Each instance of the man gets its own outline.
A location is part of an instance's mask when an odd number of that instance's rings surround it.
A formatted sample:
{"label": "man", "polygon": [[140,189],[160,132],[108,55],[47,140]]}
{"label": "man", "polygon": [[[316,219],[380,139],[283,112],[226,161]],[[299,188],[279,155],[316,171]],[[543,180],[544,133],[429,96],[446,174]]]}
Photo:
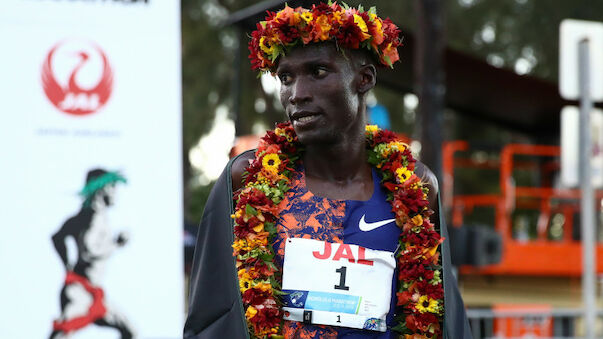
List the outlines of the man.
{"label": "man", "polygon": [[[72,333],[92,323],[99,326],[115,328],[120,334],[122,339],[128,339],[133,337],[133,331],[124,316],[106,305],[103,290],[101,284],[107,260],[116,249],[123,246],[127,243],[127,235],[122,232],[114,238],[107,220],[107,210],[113,203],[116,184],[120,182],[125,183],[125,178],[116,172],[111,172],[101,169],[95,169],[88,172],[85,186],[80,193],[84,199],[81,209],[76,215],[68,219],[63,225],[52,237],[55,248],[66,269],[66,279],[60,295],[61,309],[61,317],[54,322],[50,339],[69,337]],[[77,247],[77,260],[75,264],[69,261],[66,243],[67,237],[72,237]]]}
{"label": "man", "polygon": [[263,138],[256,152],[246,152],[230,162],[210,195],[199,231],[192,275],[189,312],[184,331],[184,338],[399,338],[470,338],[467,321],[454,279],[450,273],[449,249],[436,230],[446,230],[437,213],[430,218],[432,211],[438,211],[438,189],[433,173],[413,159],[409,149],[391,133],[366,124],[366,95],[376,84],[376,64],[390,65],[398,59],[399,31],[391,21],[380,19],[373,10],[366,12],[333,4],[319,4],[310,10],[286,7],[277,13],[271,13],[253,34],[250,46],[253,67],[274,72],[281,81],[280,99],[291,123],[278,125]]}

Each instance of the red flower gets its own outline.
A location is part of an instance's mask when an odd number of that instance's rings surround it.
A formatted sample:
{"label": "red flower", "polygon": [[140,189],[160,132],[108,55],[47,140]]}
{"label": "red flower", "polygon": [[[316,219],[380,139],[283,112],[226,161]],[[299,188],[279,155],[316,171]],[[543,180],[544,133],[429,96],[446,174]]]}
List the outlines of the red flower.
{"label": "red flower", "polygon": [[248,288],[242,295],[242,300],[245,305],[260,305],[264,303],[268,298],[272,298],[272,294],[268,291],[262,291],[258,289],[254,288]]}
{"label": "red flower", "polygon": [[439,334],[439,322],[437,318],[434,314],[430,313],[417,313],[413,314],[407,315],[406,320],[406,327],[412,331],[420,331],[424,333],[429,331],[429,325],[436,325],[437,330]]}
{"label": "red flower", "polygon": [[400,259],[398,262],[400,266],[399,269],[399,279],[405,281],[413,281],[419,278],[424,276],[425,272],[425,268],[423,265],[414,263],[405,263]]}
{"label": "red flower", "polygon": [[339,32],[336,37],[339,45],[344,48],[353,49],[358,49],[360,46],[360,42],[364,40],[362,30],[358,27],[354,21],[354,16],[350,14],[346,13],[346,17],[344,18],[341,26]]}
{"label": "red flower", "polygon": [[373,144],[370,146],[373,147],[377,144],[384,143],[388,143],[399,139],[397,135],[395,133],[388,130],[380,130],[380,131],[373,139]]}
{"label": "red flower", "polygon": [[[334,7],[327,5],[329,4],[324,3],[320,3],[317,5],[318,4],[313,4],[312,9],[312,11],[315,16],[322,15],[327,15],[332,14],[333,10],[334,12]],[[339,5],[333,4],[334,5],[338,6]]]}
{"label": "red flower", "polygon": [[279,326],[282,316],[282,312],[280,309],[273,307],[256,307],[258,312],[255,316],[248,320],[254,328],[255,333],[263,333],[267,331],[272,328]]}

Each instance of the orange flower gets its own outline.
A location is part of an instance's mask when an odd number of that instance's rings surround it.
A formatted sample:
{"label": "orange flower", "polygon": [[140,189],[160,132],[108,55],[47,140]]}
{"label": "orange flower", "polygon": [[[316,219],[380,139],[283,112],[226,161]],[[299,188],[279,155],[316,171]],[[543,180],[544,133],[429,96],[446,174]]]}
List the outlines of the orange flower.
{"label": "orange flower", "polygon": [[374,46],[372,47],[377,50],[379,45],[383,43],[384,39],[383,28],[382,20],[375,14],[370,12],[369,16],[371,20],[372,24],[370,28],[370,33],[373,39],[370,43]]}
{"label": "orange flower", "polygon": [[406,334],[404,338],[405,339],[430,339],[427,336],[418,334],[411,334],[413,335]]}
{"label": "orange flower", "polygon": [[423,217],[419,214],[412,218],[412,222],[417,226],[419,226],[423,225]]}
{"label": "orange flower", "polygon": [[285,6],[285,8],[277,13],[275,18],[277,19],[281,19],[287,21],[290,26],[294,26],[298,25],[301,20],[300,14],[298,13],[292,8],[288,6]]}
{"label": "orange flower", "polygon": [[325,15],[321,15],[316,18],[316,19],[314,23],[313,30],[313,32],[316,36],[314,40],[317,41],[325,41],[330,39],[330,37],[329,33],[332,27],[330,23],[329,22],[329,18]]}
{"label": "orange flower", "polygon": [[391,67],[394,63],[400,60],[397,48],[392,44],[394,43],[389,43],[387,47],[383,50],[382,61],[386,64]]}

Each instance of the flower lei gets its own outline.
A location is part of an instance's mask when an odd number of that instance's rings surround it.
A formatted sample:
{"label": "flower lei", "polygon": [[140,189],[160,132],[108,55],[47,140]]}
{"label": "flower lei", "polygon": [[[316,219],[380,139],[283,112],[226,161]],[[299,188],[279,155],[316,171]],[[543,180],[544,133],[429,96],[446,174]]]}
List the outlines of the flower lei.
{"label": "flower lei", "polygon": [[[296,162],[300,159],[302,150],[290,122],[277,124],[275,131],[269,131],[261,140],[254,159],[247,168],[244,188],[235,194],[235,239],[233,246],[246,320],[252,338],[282,338],[281,330],[283,313],[279,296],[281,292],[280,282],[282,272],[275,265],[273,244],[277,235],[276,223],[279,216],[279,205],[289,187]],[[438,247],[443,240],[428,218],[434,212],[428,209],[427,188],[414,172],[415,161],[408,146],[400,141],[394,133],[368,124],[366,130],[368,162],[379,171],[401,233],[399,240],[400,250],[397,255],[398,281],[397,305],[401,308],[396,319],[398,325],[391,329],[401,332],[406,339],[441,338],[441,324],[444,311],[444,297]]]}
{"label": "flower lei", "polygon": [[375,6],[366,11],[361,6],[357,9],[346,5],[342,6],[329,2],[328,4],[322,3],[313,6],[311,10],[300,7],[294,9],[288,6],[278,12],[269,12],[265,20],[257,24],[257,29],[252,32],[252,37],[249,46],[252,69],[259,69],[263,71],[273,70],[278,57],[283,56],[294,46],[326,41],[334,41],[340,47],[350,49],[366,49],[372,52],[382,64],[391,67],[399,58],[397,47],[403,45],[399,37],[400,31],[396,25],[388,18],[384,20],[377,16]]}

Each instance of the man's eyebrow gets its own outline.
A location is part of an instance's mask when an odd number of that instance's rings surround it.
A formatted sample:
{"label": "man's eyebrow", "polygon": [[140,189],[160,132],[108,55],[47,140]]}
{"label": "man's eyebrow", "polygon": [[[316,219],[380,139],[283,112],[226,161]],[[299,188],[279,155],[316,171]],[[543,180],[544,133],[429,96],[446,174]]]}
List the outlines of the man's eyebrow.
{"label": "man's eyebrow", "polygon": [[307,60],[303,63],[306,65],[312,65],[310,66],[319,65],[326,65],[335,64],[335,62],[326,60],[323,58],[317,58],[313,59]]}
{"label": "man's eyebrow", "polygon": [[309,66],[324,65],[330,65],[335,64],[335,62],[326,60],[323,58],[318,58],[320,57],[312,59],[306,60],[302,62],[281,62],[281,63],[277,69],[277,70],[283,68],[289,68],[293,65]]}

